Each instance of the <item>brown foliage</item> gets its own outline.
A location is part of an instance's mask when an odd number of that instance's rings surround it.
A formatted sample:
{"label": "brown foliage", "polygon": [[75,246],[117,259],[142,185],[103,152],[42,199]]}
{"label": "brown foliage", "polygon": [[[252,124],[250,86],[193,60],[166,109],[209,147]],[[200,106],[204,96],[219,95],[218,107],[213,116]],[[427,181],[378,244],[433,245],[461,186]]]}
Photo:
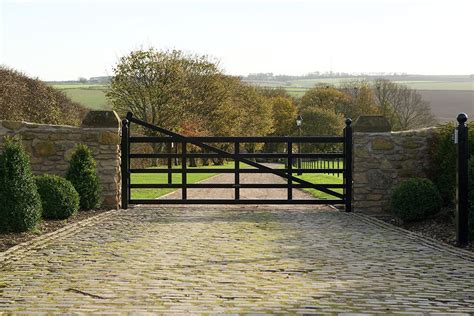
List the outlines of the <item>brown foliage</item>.
{"label": "brown foliage", "polygon": [[87,110],[79,104],[72,101],[62,92],[52,87],[37,79],[32,79],[17,71],[0,66],[0,120],[26,121],[39,123],[50,124],[79,125]]}

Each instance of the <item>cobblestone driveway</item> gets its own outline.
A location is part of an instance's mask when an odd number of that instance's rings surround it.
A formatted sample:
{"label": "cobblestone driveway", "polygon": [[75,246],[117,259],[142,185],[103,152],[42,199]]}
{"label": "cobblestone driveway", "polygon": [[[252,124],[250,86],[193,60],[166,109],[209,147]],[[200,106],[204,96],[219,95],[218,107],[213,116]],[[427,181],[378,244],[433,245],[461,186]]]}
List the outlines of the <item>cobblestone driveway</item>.
{"label": "cobblestone driveway", "polygon": [[247,209],[237,211],[213,209],[177,208],[136,208],[125,211],[114,211],[88,226],[65,232],[59,237],[33,244],[28,250],[11,253],[3,263],[0,279],[0,311],[65,312],[176,313],[235,313],[244,312],[267,313],[293,313],[315,314],[345,312],[377,313],[381,314],[422,312],[474,312],[474,264],[468,255],[448,247],[443,247],[362,216],[327,209],[309,210],[262,209],[255,211]]}

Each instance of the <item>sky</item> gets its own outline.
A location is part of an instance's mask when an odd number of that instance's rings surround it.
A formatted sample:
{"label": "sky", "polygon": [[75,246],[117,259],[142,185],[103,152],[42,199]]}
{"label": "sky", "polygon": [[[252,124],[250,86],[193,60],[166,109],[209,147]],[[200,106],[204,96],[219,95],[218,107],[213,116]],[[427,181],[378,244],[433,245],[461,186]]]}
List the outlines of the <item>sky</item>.
{"label": "sky", "polygon": [[280,74],[300,75],[316,71],[350,72],[400,72],[416,74],[474,74],[474,0],[438,0],[282,0],[278,1],[262,0],[207,0],[181,0],[169,1],[123,0],[67,1],[0,0],[0,63],[44,80],[74,80],[81,76],[88,78],[94,76],[113,75],[112,69],[120,57],[136,49],[152,47],[159,49],[178,49],[193,53],[209,55],[218,60],[226,73],[234,75],[246,75],[250,73],[269,72]]}

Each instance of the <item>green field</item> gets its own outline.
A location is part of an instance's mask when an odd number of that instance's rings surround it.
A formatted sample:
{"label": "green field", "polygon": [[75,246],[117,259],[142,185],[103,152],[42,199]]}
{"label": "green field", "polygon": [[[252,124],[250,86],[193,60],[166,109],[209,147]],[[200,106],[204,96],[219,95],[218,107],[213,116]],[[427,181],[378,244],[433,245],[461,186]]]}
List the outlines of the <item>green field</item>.
{"label": "green field", "polygon": [[105,92],[107,88],[107,85],[91,84],[79,84],[54,84],[53,87],[58,89],[62,91],[74,101],[81,104],[87,108],[97,110],[107,110],[111,109],[111,105],[108,102],[105,96]]}

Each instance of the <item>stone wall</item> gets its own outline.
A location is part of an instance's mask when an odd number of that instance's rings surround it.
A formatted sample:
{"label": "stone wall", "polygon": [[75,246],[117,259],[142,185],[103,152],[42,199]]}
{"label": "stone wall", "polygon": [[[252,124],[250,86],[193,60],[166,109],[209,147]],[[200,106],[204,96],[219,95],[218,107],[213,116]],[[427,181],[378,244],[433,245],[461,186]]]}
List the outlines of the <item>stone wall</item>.
{"label": "stone wall", "polygon": [[427,128],[415,130],[396,132],[354,132],[354,210],[369,213],[377,213],[389,211],[390,197],[394,187],[401,181],[413,177],[425,177],[429,162],[428,145],[437,128]]}
{"label": "stone wall", "polygon": [[0,143],[5,135],[20,135],[25,148],[30,155],[31,168],[36,175],[46,173],[64,176],[67,170],[71,156],[77,144],[86,144],[92,151],[97,163],[98,173],[103,192],[103,207],[110,208],[118,208],[120,199],[120,154],[119,119],[115,112],[107,111],[91,111],[85,119],[82,127],[37,124],[24,122],[0,121]]}

